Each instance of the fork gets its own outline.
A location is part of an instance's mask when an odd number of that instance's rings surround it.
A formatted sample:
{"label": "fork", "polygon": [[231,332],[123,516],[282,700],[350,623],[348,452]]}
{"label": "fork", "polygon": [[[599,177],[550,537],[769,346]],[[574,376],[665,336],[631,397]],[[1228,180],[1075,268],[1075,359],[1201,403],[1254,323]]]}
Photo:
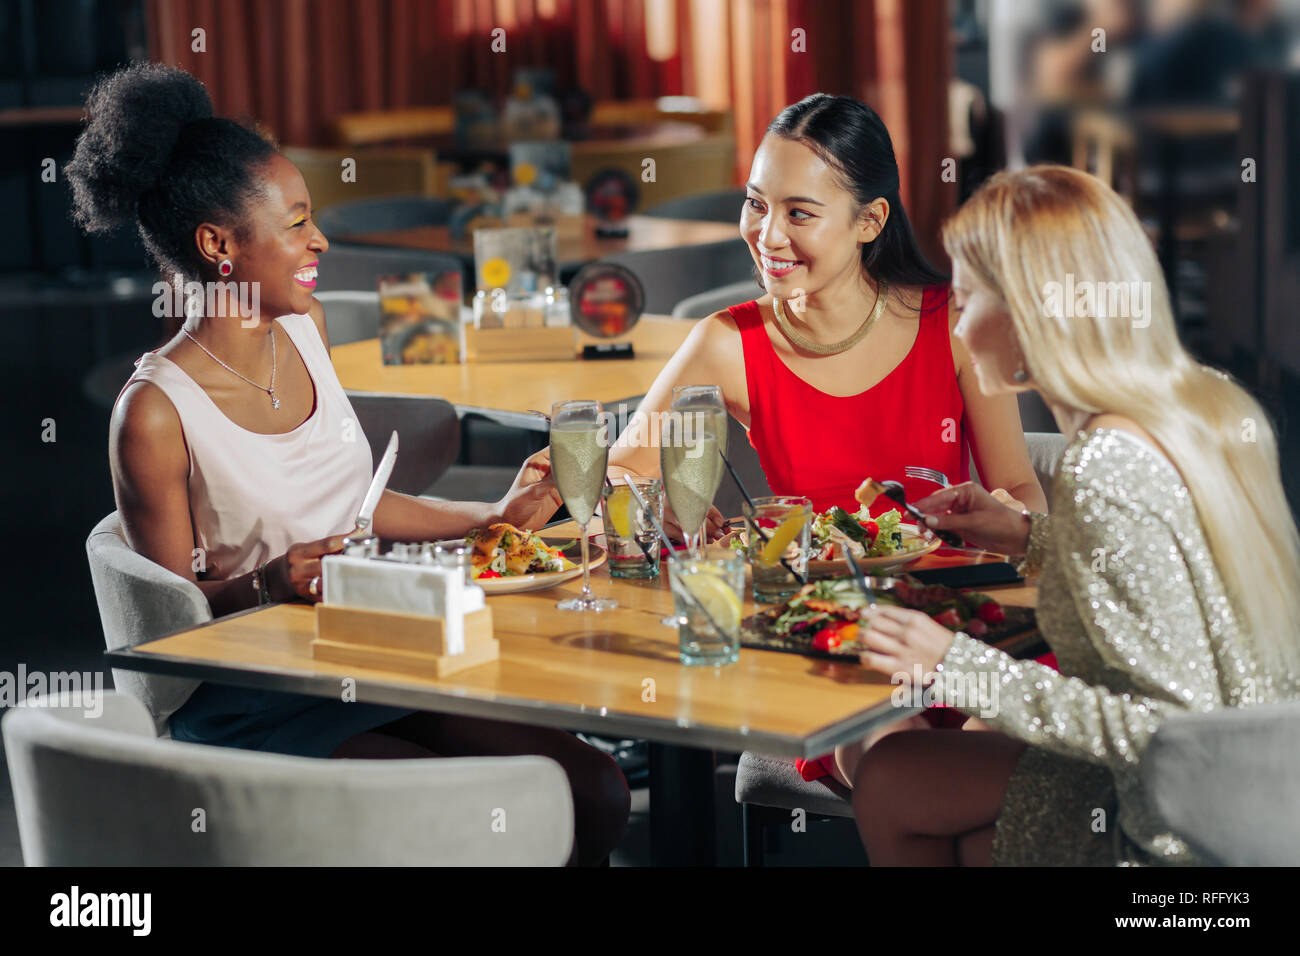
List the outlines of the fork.
{"label": "fork", "polygon": [[951,485],[945,474],[937,470],[925,467],[917,466],[905,466],[904,473],[906,477],[930,481],[946,488]]}

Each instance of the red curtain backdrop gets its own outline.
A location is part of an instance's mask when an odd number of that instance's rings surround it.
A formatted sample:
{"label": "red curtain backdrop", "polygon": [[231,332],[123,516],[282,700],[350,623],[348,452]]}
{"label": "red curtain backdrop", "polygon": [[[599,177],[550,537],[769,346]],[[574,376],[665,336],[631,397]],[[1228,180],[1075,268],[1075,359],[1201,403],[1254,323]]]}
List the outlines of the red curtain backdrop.
{"label": "red curtain backdrop", "polygon": [[[420,105],[448,105],[455,90],[475,86],[499,97],[507,92],[513,69],[524,66],[549,66],[561,87],[577,84],[598,100],[694,94],[710,106],[734,110],[738,182],[743,182],[766,125],[784,106],[816,91],[852,95],[875,107],[892,133],[900,167],[903,199],[927,253],[942,263],[937,226],[955,205],[955,185],[941,181],[942,162],[947,153],[947,102],[951,63],[946,0],[275,0],[148,0],[151,57],[184,68],[206,82],[220,114],[257,119],[288,145],[322,145],[331,117],[343,112]],[[507,52],[491,52],[491,31],[505,28]],[[194,52],[193,30],[204,29],[206,52]],[[802,30],[803,51],[794,50],[796,30]]]}

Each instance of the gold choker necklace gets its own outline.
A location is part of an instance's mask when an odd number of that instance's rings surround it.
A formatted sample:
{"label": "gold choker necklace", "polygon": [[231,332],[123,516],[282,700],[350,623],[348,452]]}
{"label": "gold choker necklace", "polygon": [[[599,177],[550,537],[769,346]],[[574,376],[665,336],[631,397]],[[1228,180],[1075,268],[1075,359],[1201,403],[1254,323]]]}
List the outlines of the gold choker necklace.
{"label": "gold choker necklace", "polygon": [[785,316],[782,302],[779,298],[773,297],[773,307],[777,326],[791,343],[808,352],[819,355],[833,355],[847,350],[863,339],[884,312],[888,299],[889,290],[887,285],[882,282],[878,284],[876,301],[871,312],[860,327],[849,337],[839,342],[825,345],[811,341],[795,330]]}

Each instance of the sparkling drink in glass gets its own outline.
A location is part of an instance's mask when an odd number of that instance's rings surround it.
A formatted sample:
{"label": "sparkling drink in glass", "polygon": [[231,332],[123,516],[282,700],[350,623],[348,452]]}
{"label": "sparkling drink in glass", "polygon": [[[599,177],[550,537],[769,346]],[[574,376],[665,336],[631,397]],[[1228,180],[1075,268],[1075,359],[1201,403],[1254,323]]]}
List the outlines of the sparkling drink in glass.
{"label": "sparkling drink in glass", "polygon": [[617,607],[616,600],[593,598],[590,586],[588,527],[605,483],[609,444],[607,422],[599,403],[584,401],[561,402],[553,406],[550,429],[551,465],[557,487],[570,514],[581,528],[582,576],[581,596],[558,602],[557,608],[568,611],[600,611]]}
{"label": "sparkling drink in glass", "polygon": [[714,428],[696,428],[690,420],[670,419],[661,440],[661,474],[668,501],[686,538],[686,543],[692,554],[699,556],[704,523],[722,478],[723,465],[719,452],[719,440]]}

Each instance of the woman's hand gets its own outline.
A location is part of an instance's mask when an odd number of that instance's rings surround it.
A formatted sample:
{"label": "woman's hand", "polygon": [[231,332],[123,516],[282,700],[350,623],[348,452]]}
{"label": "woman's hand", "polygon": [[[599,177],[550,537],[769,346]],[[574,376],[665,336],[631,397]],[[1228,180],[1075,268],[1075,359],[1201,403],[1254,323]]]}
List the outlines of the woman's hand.
{"label": "woman's hand", "polygon": [[313,603],[320,601],[320,589],[318,580],[315,595],[311,590],[312,581],[321,575],[321,557],[326,554],[334,554],[342,551],[345,535],[337,535],[310,542],[293,544],[286,553],[268,562],[265,572],[267,576],[267,588],[272,601],[285,602],[301,598]]}
{"label": "woman's hand", "polygon": [[958,534],[970,545],[1001,554],[1023,555],[1027,547],[1030,521],[1017,510],[1007,506],[992,494],[973,482],[966,482],[939,491],[915,502],[916,508],[927,515],[924,523],[932,529],[952,530]]}
{"label": "woman's hand", "polygon": [[993,498],[1007,507],[1019,512],[1027,510],[1027,506],[1022,502],[1014,498],[1009,492],[1002,488],[997,488],[990,492]]}
{"label": "woman's hand", "polygon": [[863,666],[887,675],[903,675],[905,686],[909,686],[917,672],[924,677],[933,674],[953,643],[954,633],[937,623],[922,611],[877,604],[873,610],[863,612],[858,641],[866,649],[859,655]]}
{"label": "woman's hand", "polygon": [[545,524],[562,504],[562,498],[551,475],[550,451],[548,446],[526,459],[517,475],[511,488],[496,506],[504,521],[524,530],[535,530]]}
{"label": "woman's hand", "polygon": [[[723,526],[725,519],[719,510],[715,506],[710,506],[705,519],[704,528],[703,543],[707,543],[717,540],[728,532]],[[684,531],[667,501],[665,492],[664,527],[670,538],[676,541],[686,542]],[[699,529],[692,529],[692,533]]]}

